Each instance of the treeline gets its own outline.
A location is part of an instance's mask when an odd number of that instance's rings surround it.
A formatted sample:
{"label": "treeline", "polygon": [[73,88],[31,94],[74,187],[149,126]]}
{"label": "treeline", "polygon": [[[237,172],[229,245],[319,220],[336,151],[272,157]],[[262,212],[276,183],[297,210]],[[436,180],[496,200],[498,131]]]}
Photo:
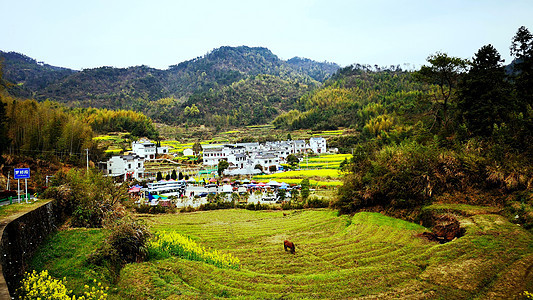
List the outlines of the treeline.
{"label": "treeline", "polygon": [[324,87],[304,96],[299,100],[295,110],[290,111],[277,117],[273,122],[276,127],[293,130],[302,129],[327,130],[336,129],[340,127],[347,127],[355,129],[367,127],[371,133],[380,132],[379,128],[389,129],[393,123],[399,123],[392,120],[398,117],[397,110],[406,110],[419,109],[414,105],[421,96],[421,84],[412,80],[412,73],[393,67],[376,70],[366,66],[356,65],[344,68],[325,83]]}
{"label": "treeline", "polygon": [[94,135],[93,131],[89,125],[78,118],[66,112],[55,103],[47,101],[39,103],[34,100],[21,100],[4,95],[0,95],[1,99],[1,105],[4,109],[3,114],[0,110],[0,118],[4,118],[4,125],[0,134],[1,138],[5,142],[2,149],[4,153],[17,154],[45,159],[56,158],[75,164],[83,163],[86,153],[85,149],[89,149],[91,154],[95,155],[100,152],[92,139]]}
{"label": "treeline", "polygon": [[1,65],[0,66],[0,155],[4,153],[27,156],[44,159],[56,159],[75,164],[81,164],[85,162],[87,148],[91,154],[91,160],[97,161],[103,157],[103,153],[93,139],[96,133],[102,134],[110,132],[130,132],[133,136],[142,137],[156,138],[158,133],[150,119],[141,113],[123,110],[115,111],[100,109],[74,109],[68,108],[58,103],[49,101],[39,102],[32,100],[16,98],[8,94],[7,90],[12,84],[3,79]]}
{"label": "treeline", "polygon": [[[469,60],[449,56],[445,53],[437,53],[428,57],[428,63],[416,72],[408,73],[397,70],[371,71],[356,67],[341,70],[328,82],[327,86],[303,99],[303,108],[308,110],[290,112],[274,121],[277,126],[313,128],[321,123],[337,125],[336,118],[352,118],[348,123],[351,134],[332,139],[329,144],[354,154],[351,162],[344,166],[344,184],[339,190],[339,199],[336,205],[342,213],[349,213],[363,208],[376,207],[397,212],[401,209],[411,210],[434,201],[497,205],[505,208],[505,212],[528,228],[533,227],[533,116],[533,36],[526,27],[521,27],[512,41],[510,49],[514,60],[509,66],[505,66],[498,51],[491,45],[484,46]],[[317,120],[316,126],[309,122],[309,117]],[[323,110],[325,115],[317,114],[317,110]],[[349,116],[343,110],[350,110]]]}
{"label": "treeline", "polygon": [[211,91],[199,94],[194,94],[184,103],[180,105],[175,113],[178,123],[186,123],[195,125],[226,126],[242,126],[264,124],[269,122],[282,112],[294,108],[300,97],[311,90],[310,86],[296,81],[284,80],[278,77],[269,75],[260,75],[241,80],[229,86],[218,91]]}
{"label": "treeline", "polygon": [[158,133],[151,119],[141,113],[128,110],[117,110],[99,109],[91,108],[85,109],[73,109],[72,113],[85,121],[96,133],[123,132],[127,132],[136,137],[147,137],[155,140],[158,136]]}
{"label": "treeline", "polygon": [[70,75],[76,73],[76,71],[65,68],[57,67],[46,64],[42,62],[37,62],[36,60],[22,54],[11,52],[4,52],[0,51],[0,62],[4,67],[4,75],[6,79],[17,84],[9,87],[10,91],[13,95],[18,97],[27,98],[32,96],[32,92],[44,88],[49,85]]}

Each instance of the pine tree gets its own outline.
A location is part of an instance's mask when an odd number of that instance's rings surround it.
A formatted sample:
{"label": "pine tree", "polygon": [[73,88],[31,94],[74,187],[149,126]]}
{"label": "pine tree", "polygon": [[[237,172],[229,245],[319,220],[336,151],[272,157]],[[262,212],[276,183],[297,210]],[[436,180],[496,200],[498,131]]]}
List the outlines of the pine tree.
{"label": "pine tree", "polygon": [[506,79],[505,70],[502,64],[504,62],[495,48],[491,44],[481,47],[473,59],[471,69],[464,77],[459,86],[459,94],[458,107],[461,115],[469,130],[476,135],[486,136],[491,135],[494,124],[498,125],[505,122],[509,119],[509,115],[514,109],[514,104],[511,97],[511,89],[510,85]]}

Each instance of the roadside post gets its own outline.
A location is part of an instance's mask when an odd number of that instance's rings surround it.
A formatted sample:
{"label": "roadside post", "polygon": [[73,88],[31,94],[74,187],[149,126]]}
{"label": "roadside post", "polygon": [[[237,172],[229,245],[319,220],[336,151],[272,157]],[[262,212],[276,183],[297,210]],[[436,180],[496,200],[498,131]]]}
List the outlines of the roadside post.
{"label": "roadside post", "polygon": [[18,189],[17,191],[18,197],[18,203],[20,203],[20,179],[25,179],[25,191],[26,203],[27,201],[27,179],[31,178],[30,177],[30,168],[15,168],[14,171],[14,179],[17,179],[18,183],[17,185]]}

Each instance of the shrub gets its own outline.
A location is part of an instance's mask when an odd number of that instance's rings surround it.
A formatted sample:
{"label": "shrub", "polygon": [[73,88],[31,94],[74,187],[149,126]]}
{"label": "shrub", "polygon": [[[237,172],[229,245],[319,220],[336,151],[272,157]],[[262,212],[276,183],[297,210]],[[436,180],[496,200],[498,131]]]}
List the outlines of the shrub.
{"label": "shrub", "polygon": [[301,198],[305,200],[306,199],[307,199],[310,193],[310,183],[308,178],[304,178],[301,182],[300,184],[301,186]]}
{"label": "shrub", "polygon": [[134,206],[135,211],[138,213],[158,214],[167,213],[175,213],[176,211],[176,207],[174,206],[166,207],[168,206],[155,205],[153,206],[151,205],[142,204],[138,206]]}
{"label": "shrub", "polygon": [[122,262],[127,263],[143,261],[147,254],[146,243],[150,236],[151,236],[146,225],[142,223],[138,220],[134,220],[128,217],[118,222],[111,228],[112,232],[107,242],[109,244],[116,250]]}
{"label": "shrub", "polygon": [[67,213],[72,213],[72,225],[78,227],[101,227],[107,217],[117,219],[123,217],[121,203],[127,201],[126,185],[122,185],[118,187],[114,184],[110,178],[104,177],[98,171],[71,169],[65,176],[60,175],[58,181],[61,185],[50,188],[43,196],[55,199],[55,203]]}
{"label": "shrub", "polygon": [[336,205],[344,214],[359,208],[378,205],[391,205],[398,208],[404,208],[420,205],[430,198],[436,179],[434,174],[437,164],[437,151],[432,147],[420,145],[416,142],[407,142],[400,145],[386,146],[378,152],[359,162],[354,156],[354,162],[357,166],[356,172],[347,174],[344,179],[344,185],[339,188],[339,199]]}
{"label": "shrub", "polygon": [[94,253],[90,255],[88,262],[100,266],[105,266],[110,272],[113,281],[117,279],[123,266],[128,263],[141,262],[146,258],[148,252],[146,246],[148,240],[151,236],[146,225],[129,217],[126,217],[116,222],[110,227],[111,233],[102,246],[97,249]]}
{"label": "shrub", "polygon": [[312,196],[307,199],[307,203],[306,203],[309,208],[325,208],[329,206],[329,201],[326,201],[320,198]]}

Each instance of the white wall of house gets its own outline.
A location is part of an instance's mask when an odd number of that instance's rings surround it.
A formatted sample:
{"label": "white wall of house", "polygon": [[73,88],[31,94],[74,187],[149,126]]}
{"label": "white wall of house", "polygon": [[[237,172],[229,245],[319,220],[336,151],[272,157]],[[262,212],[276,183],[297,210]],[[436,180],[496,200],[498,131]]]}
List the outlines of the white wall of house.
{"label": "white wall of house", "polygon": [[192,149],[188,148],[183,150],[183,155],[186,156],[192,156],[194,155],[194,151]]}
{"label": "white wall of house", "polygon": [[134,141],[132,144],[132,152],[141,157],[147,160],[151,160],[155,159],[156,153],[156,145],[153,143],[149,141],[143,140],[139,141]]}
{"label": "white wall of house", "polygon": [[144,174],[144,158],[140,157],[136,155],[123,155],[121,156],[113,156],[106,162],[106,166],[105,171],[107,175],[115,177],[119,176],[123,176],[125,181],[130,174],[132,179],[139,179],[143,178]]}
{"label": "white wall of house", "polygon": [[263,172],[267,173],[271,173],[270,169],[271,165],[276,167],[276,171],[279,170],[280,166],[280,158],[275,155],[271,153],[267,153],[269,154],[264,154],[258,155],[254,157],[254,166],[258,164],[262,166],[263,170]]}
{"label": "white wall of house", "polygon": [[210,148],[204,148],[203,153],[203,164],[206,165],[215,166],[213,165],[218,165],[219,161],[223,159],[227,160],[227,157],[224,156],[223,147],[214,147]]}
{"label": "white wall of house", "polygon": [[151,160],[156,159],[156,155],[167,154],[169,153],[169,147],[165,146],[159,147],[156,146],[156,144],[144,139],[141,140],[132,142],[132,152],[141,157],[142,157],[147,160]]}
{"label": "white wall of house", "polygon": [[327,152],[326,145],[326,139],[322,137],[317,137],[319,138],[311,138],[309,144],[309,145],[311,149],[314,153],[325,153]]}

